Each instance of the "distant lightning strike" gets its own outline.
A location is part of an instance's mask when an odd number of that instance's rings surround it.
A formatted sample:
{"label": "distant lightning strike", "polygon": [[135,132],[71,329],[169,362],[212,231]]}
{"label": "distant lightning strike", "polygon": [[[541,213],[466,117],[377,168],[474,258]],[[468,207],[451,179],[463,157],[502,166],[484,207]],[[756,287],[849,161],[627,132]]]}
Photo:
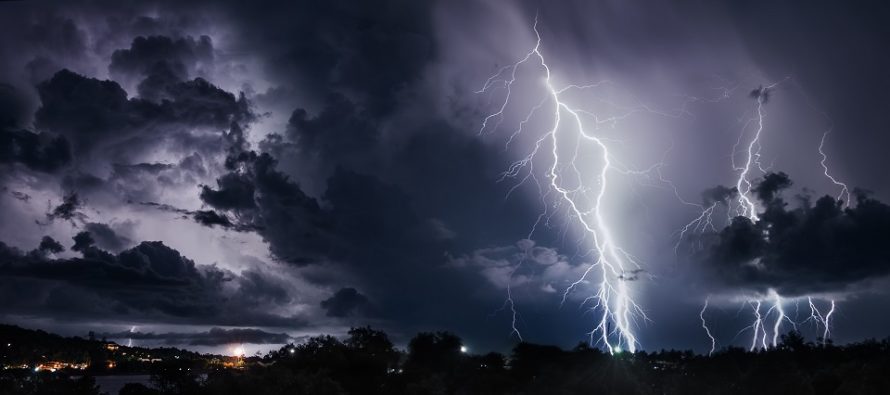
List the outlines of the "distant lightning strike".
{"label": "distant lightning strike", "polygon": [[715,350],[716,344],[716,340],[712,334],[707,324],[706,320],[704,316],[706,311],[708,307],[710,297],[705,299],[705,302],[700,312],[699,316],[701,320],[701,326],[704,330],[710,340],[710,349],[708,355],[712,355]]}
{"label": "distant lightning strike", "polygon": [[[738,203],[736,214],[747,218],[754,223],[758,222],[757,207],[751,194],[753,185],[750,176],[754,167],[763,174],[767,171],[760,162],[761,138],[764,131],[764,105],[768,99],[772,89],[791,78],[787,77],[781,81],[753,90],[752,95],[756,100],[754,116],[745,123],[738,140],[733,147],[732,168],[739,172],[735,183]],[[761,310],[764,300],[760,299],[748,300],[754,315],[752,324],[742,329],[739,334],[749,329],[753,331],[749,351],[777,346],[783,322],[788,321],[796,330],[797,324],[786,315],[783,305],[784,300],[775,290],[770,289],[766,299],[772,301],[772,306],[763,314]],[[675,247],[676,253],[686,234],[702,232],[708,228],[715,229],[711,218],[719,201],[707,206],[701,206],[702,210],[700,215],[678,230],[679,239]],[[828,157],[824,150],[825,140],[832,131],[832,126],[822,134],[818,150],[821,157],[820,163],[824,176],[841,189],[836,199],[843,201],[845,205],[849,206],[850,194],[847,185],[832,176],[827,165]],[[812,321],[823,327],[823,345],[827,342],[830,336],[830,319],[836,308],[835,300],[830,300],[830,310],[823,316],[810,297],[806,296],[812,314],[803,322]],[[735,156],[746,132],[752,123],[756,125],[752,137],[746,146],[743,164],[736,165]],[[706,324],[704,313],[708,306],[709,298],[707,298],[700,313],[702,325],[711,343],[710,355],[714,350],[715,339]],[[772,316],[774,320],[772,327],[771,341],[767,341],[769,333],[765,322]],[[826,113],[822,112],[823,116],[830,121]],[[732,209],[727,205],[728,212]]]}
{"label": "distant lightning strike", "polygon": [[803,94],[804,102],[811,108],[822,116],[827,124],[827,127],[822,135],[818,149],[821,158],[820,165],[823,170],[823,175],[831,182],[840,189],[836,199],[843,202],[844,207],[849,207],[851,202],[849,189],[846,183],[839,180],[831,173],[827,164],[829,159],[825,149],[825,144],[828,137],[834,130],[834,122],[826,111],[820,109],[808,95]]}
{"label": "distant lightning strike", "polygon": [[831,128],[828,131],[824,132],[820,141],[819,150],[821,157],[820,165],[822,166],[824,176],[841,189],[836,199],[843,201],[845,207],[849,206],[850,202],[850,193],[847,185],[832,176],[826,163],[828,159],[828,157],[824,150],[824,145],[827,137],[831,132]]}
{"label": "distant lightning strike", "polygon": [[814,303],[811,297],[807,297],[808,302],[810,309],[810,317],[804,322],[813,321],[817,326],[822,324],[823,328],[822,340],[823,344],[827,344],[831,334],[830,330],[831,322],[831,317],[834,313],[836,308],[836,304],[834,300],[830,300],[830,309],[824,316]]}
{"label": "distant lightning strike", "polygon": [[[758,335],[763,328],[761,312],[760,311],[762,302],[758,300],[752,305],[755,319],[751,326],[753,333],[752,342],[749,351],[754,351],[757,347]],[[765,340],[763,340],[763,347],[766,348]],[[765,329],[763,332],[763,339],[765,339]]]}
{"label": "distant lightning strike", "polygon": [[823,340],[823,344],[827,342],[830,338],[831,334],[830,329],[831,320],[831,316],[835,313],[836,305],[835,301],[831,299],[830,304],[830,308],[829,312],[825,315],[824,322]]}
{"label": "distant lightning strike", "polygon": [[[596,270],[601,276],[596,291],[582,302],[582,306],[590,304],[590,310],[599,313],[595,328],[590,332],[591,342],[602,343],[611,354],[623,349],[635,352],[639,343],[633,327],[639,319],[649,320],[644,311],[632,298],[628,281],[642,270],[635,258],[616,244],[610,226],[603,214],[604,200],[610,192],[609,182],[611,174],[640,175],[657,174],[658,180],[672,187],[675,195],[682,203],[700,208],[700,215],[678,230],[679,238],[675,251],[688,233],[717,231],[712,218],[719,204],[725,206],[728,220],[732,217],[733,205],[728,201],[709,202],[702,205],[683,200],[672,183],[662,176],[663,161],[644,171],[632,171],[618,165],[605,140],[593,134],[586,128],[584,119],[591,118],[597,127],[602,124],[611,125],[639,111],[669,116],[689,115],[687,106],[699,98],[689,98],[675,114],[656,111],[644,105],[623,109],[623,114],[604,117],[571,105],[562,96],[568,91],[592,89],[611,82],[605,81],[587,85],[568,85],[557,89],[553,83],[551,69],[541,51],[541,38],[536,17],[533,27],[536,39],[535,45],[518,61],[502,68],[486,80],[483,86],[477,93],[486,93],[496,88],[505,90],[504,97],[497,110],[484,118],[477,134],[481,135],[498,129],[512,101],[519,71],[523,66],[536,65],[542,69],[545,93],[529,110],[506,140],[504,148],[508,149],[539,114],[545,113],[551,116],[550,126],[534,140],[528,153],[522,158],[511,163],[501,177],[520,180],[508,191],[507,197],[530,179],[537,186],[544,209],[533,225],[528,238],[532,236],[541,222],[549,223],[554,213],[549,210],[548,199],[555,194],[558,206],[566,205],[569,217],[576,219],[592,243],[591,251],[596,258],[576,280],[564,290],[562,302]],[[764,173],[770,169],[761,163],[762,136],[765,130],[765,104],[773,89],[791,77],[760,88],[752,92],[756,105],[752,116],[745,122],[738,140],[733,147],[732,167],[738,174],[735,183],[737,203],[735,213],[756,223],[759,219],[757,205],[751,194],[753,189],[752,174],[756,171]],[[767,298],[748,301],[754,311],[754,322],[739,333],[749,329],[753,331],[750,349],[776,347],[784,320],[797,326],[785,313],[782,296],[771,289]],[[579,150],[585,142],[599,153],[599,163],[591,185],[585,183],[584,173],[578,163]],[[830,128],[822,136],[819,149],[824,176],[841,189],[838,198],[849,204],[849,190],[845,184],[832,176],[827,166],[828,158],[824,147]],[[517,326],[517,312],[510,283],[521,262],[511,272],[507,287],[507,297],[502,309],[509,307],[512,314],[511,333],[521,340],[522,336]],[[811,318],[824,327],[823,338],[828,339],[830,318],[835,310],[835,302],[831,300],[831,310],[823,316],[809,300],[814,314]],[[704,316],[708,306],[707,299],[700,313],[702,326],[711,342],[711,354],[717,341],[708,327]],[[535,159],[546,155],[548,163],[543,173],[548,182],[542,183],[535,168]],[[743,159],[739,165],[735,159],[744,138],[753,124],[751,138],[744,144]],[[762,313],[763,301],[771,301],[771,307]],[[723,99],[736,88],[723,88]],[[568,158],[563,151],[568,149],[572,154]],[[767,321],[772,319],[772,326],[768,328]]]}
{"label": "distant lightning strike", "polygon": [[760,140],[764,129],[764,120],[765,114],[763,108],[764,104],[768,99],[772,89],[779,85],[783,80],[760,88],[751,93],[756,97],[756,129],[751,140],[747,146],[744,164],[741,166],[733,166],[739,173],[736,183],[740,208],[742,210],[740,214],[749,218],[754,222],[759,220],[756,206],[750,195],[752,187],[752,183],[749,178],[752,166],[756,165],[761,172],[766,172],[761,164],[760,159],[761,144]]}
{"label": "distant lightning strike", "polygon": [[[551,191],[567,207],[570,217],[578,220],[586,235],[591,238],[595,260],[576,281],[567,287],[563,295],[563,302],[576,287],[585,282],[592,271],[598,269],[601,278],[596,292],[583,303],[596,300],[591,309],[600,313],[595,327],[590,333],[592,344],[595,337],[611,354],[624,349],[634,353],[640,343],[633,327],[638,319],[648,320],[644,311],[632,298],[628,283],[634,273],[642,270],[633,257],[615,243],[610,225],[603,214],[604,199],[610,192],[609,186],[610,174],[617,172],[626,174],[625,170],[618,168],[606,142],[586,129],[583,118],[592,117],[597,124],[607,122],[612,123],[637,111],[651,111],[644,106],[628,110],[626,114],[601,119],[591,112],[573,107],[562,98],[566,91],[591,89],[607,82],[585,85],[570,85],[559,88],[554,86],[551,76],[551,69],[541,51],[541,41],[537,18],[533,27],[536,37],[535,46],[519,61],[501,69],[486,81],[479,93],[483,93],[496,86],[505,89],[505,96],[497,111],[485,117],[479,131],[480,135],[499,126],[510,103],[518,70],[525,65],[539,65],[543,71],[543,83],[546,93],[530,110],[506,142],[505,149],[521,134],[528,123],[541,111],[548,111],[553,120],[548,129],[535,140],[529,153],[523,158],[512,163],[504,173],[502,178],[521,178],[511,192],[530,179],[538,186],[545,208]],[[599,152],[598,170],[590,185],[586,184],[583,169],[577,162],[579,151],[584,141]],[[549,182],[544,188],[535,174],[535,159],[546,154],[550,163],[543,173]],[[511,292],[508,286],[507,302],[513,314],[513,333],[522,338],[516,326],[516,311]],[[533,234],[539,222],[549,218],[545,209],[531,229]],[[571,157],[562,157],[564,148],[572,149]],[[571,185],[574,179],[578,185]]]}

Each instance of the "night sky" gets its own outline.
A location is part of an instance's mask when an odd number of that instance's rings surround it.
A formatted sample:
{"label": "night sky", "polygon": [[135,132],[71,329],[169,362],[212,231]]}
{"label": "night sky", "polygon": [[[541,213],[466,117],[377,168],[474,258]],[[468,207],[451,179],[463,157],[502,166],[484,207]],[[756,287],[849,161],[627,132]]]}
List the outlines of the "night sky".
{"label": "night sky", "polygon": [[[781,331],[797,326],[810,340],[824,333],[819,321],[811,319],[810,299],[823,317],[834,300],[830,338],[840,343],[890,335],[890,175],[890,133],[890,53],[886,49],[890,8],[886,3],[818,1],[795,5],[766,1],[589,1],[404,1],[190,2],[1,2],[0,16],[0,321],[70,335],[100,334],[123,344],[172,345],[221,353],[242,342],[249,353],[319,334],[344,334],[350,326],[369,325],[386,331],[402,346],[418,331],[451,330],[473,350],[507,350],[519,339],[568,347],[589,340],[603,313],[590,298],[601,286],[599,242],[572,209],[594,210],[606,153],[569,123],[570,112],[556,113],[546,87],[586,86],[559,94],[571,109],[583,110],[584,130],[609,149],[608,185],[599,204],[603,221],[594,227],[601,242],[604,228],[624,256],[640,264],[605,276],[609,283],[627,289],[648,319],[636,314],[628,322],[642,349],[710,349],[702,316],[719,346],[749,346],[755,304],[761,301],[771,337],[777,296],[786,316]],[[755,154],[745,194],[735,190],[749,145]],[[741,196],[756,205],[756,219],[739,212]],[[681,231],[713,205],[713,219]],[[553,188],[553,166],[560,187],[576,191],[569,200]],[[557,148],[547,137],[560,114]],[[762,118],[760,138],[752,145],[760,109]],[[535,47],[540,34],[538,53],[514,69]]]}

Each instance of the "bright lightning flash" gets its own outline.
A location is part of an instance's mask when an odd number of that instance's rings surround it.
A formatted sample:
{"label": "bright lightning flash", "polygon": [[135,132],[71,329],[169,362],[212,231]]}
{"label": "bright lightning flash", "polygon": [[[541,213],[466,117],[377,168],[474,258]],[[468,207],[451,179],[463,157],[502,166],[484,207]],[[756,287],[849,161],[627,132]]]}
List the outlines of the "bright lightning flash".
{"label": "bright lightning flash", "polygon": [[701,311],[700,312],[699,316],[701,320],[701,325],[710,340],[711,346],[708,355],[710,356],[715,350],[716,344],[716,340],[712,334],[708,326],[704,315],[708,307],[710,297],[706,298],[706,299]]}
{"label": "bright lightning flash", "polygon": [[[487,80],[479,93],[484,93],[495,88],[503,88],[506,93],[497,111],[484,118],[479,134],[496,130],[511,102],[511,96],[521,68],[538,66],[541,70],[544,93],[507,140],[507,147],[523,132],[523,128],[541,112],[547,111],[549,125],[539,136],[526,156],[512,163],[504,173],[502,178],[516,178],[520,180],[511,192],[530,178],[538,187],[544,206],[548,207],[546,200],[552,193],[559,203],[566,206],[570,217],[578,221],[585,234],[592,242],[591,252],[595,259],[578,279],[565,289],[563,302],[578,285],[586,283],[591,272],[598,271],[601,276],[595,294],[584,301],[593,303],[591,310],[598,314],[595,327],[589,334],[592,342],[602,343],[609,352],[614,354],[620,350],[635,352],[639,343],[634,327],[639,319],[647,320],[646,314],[634,300],[628,283],[643,271],[636,260],[616,243],[611,227],[603,214],[604,199],[610,193],[609,180],[614,173],[636,173],[619,166],[605,140],[591,132],[586,123],[612,123],[637,111],[653,111],[642,105],[628,110],[622,115],[602,118],[591,112],[571,105],[564,97],[567,92],[592,89],[608,82],[585,85],[554,86],[551,69],[541,51],[541,38],[536,17],[534,28],[536,44],[522,59],[501,69]],[[586,179],[579,163],[579,152],[588,147],[596,151],[599,159],[594,177]],[[535,159],[545,156],[548,164],[544,172],[547,183],[543,186],[535,172]],[[521,339],[516,323],[516,310],[510,288],[505,304],[513,312],[513,332]],[[547,208],[532,228],[532,235],[539,222],[549,218]]]}
{"label": "bright lightning flash", "polygon": [[[769,170],[761,164],[761,138],[764,132],[764,123],[765,115],[764,106],[773,89],[791,78],[787,77],[782,80],[754,90],[751,94],[756,100],[754,114],[744,125],[738,140],[733,149],[732,169],[739,172],[736,182],[737,204],[735,211],[736,216],[743,216],[756,223],[759,219],[754,198],[751,196],[752,188],[751,174],[755,171],[765,173]],[[787,321],[796,329],[797,323],[787,316],[783,307],[784,299],[774,290],[770,289],[766,298],[751,299],[747,303],[752,309],[754,320],[750,325],[742,329],[739,334],[749,329],[753,332],[749,350],[776,348],[782,328],[782,322]],[[675,247],[675,253],[687,233],[702,232],[708,229],[716,231],[712,219],[715,209],[720,202],[716,202],[706,207],[702,206],[701,214],[679,230],[680,239]],[[821,157],[820,163],[824,176],[841,189],[837,199],[843,201],[845,205],[849,205],[850,195],[847,185],[832,176],[827,165],[828,157],[824,149],[826,138],[832,131],[831,125],[822,135],[818,150]],[[811,321],[823,327],[822,342],[826,344],[830,336],[830,319],[835,311],[836,305],[835,300],[830,300],[830,310],[823,316],[814,303],[812,297],[806,296],[812,314],[804,322]],[[754,129],[744,151],[744,159],[741,164],[736,164],[735,157],[743,138],[753,123]],[[709,297],[705,302],[700,314],[702,326],[711,342],[710,354],[714,352],[715,339],[708,327],[704,317],[709,301]],[[764,313],[760,312],[764,302],[772,302],[771,307]],[[770,340],[766,320],[773,319]],[[732,215],[730,204],[726,204],[728,221]],[[822,116],[831,121],[823,111]]]}

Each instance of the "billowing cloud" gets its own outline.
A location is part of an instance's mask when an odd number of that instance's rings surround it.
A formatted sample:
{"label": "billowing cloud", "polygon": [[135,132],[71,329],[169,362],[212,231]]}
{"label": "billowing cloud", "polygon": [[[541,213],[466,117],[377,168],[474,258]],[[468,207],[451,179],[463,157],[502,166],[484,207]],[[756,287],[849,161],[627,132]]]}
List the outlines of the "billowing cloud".
{"label": "billowing cloud", "polygon": [[169,98],[156,103],[138,99],[128,99],[127,94],[116,82],[85,77],[68,70],[63,70],[38,85],[41,106],[35,114],[37,127],[69,138],[77,154],[87,154],[101,148],[124,148],[134,144],[143,149],[152,147],[148,143],[158,143],[167,138],[174,138],[180,143],[190,147],[197,143],[193,139],[201,137],[201,130],[210,129],[219,136],[221,131],[229,129],[234,124],[249,121],[253,116],[246,99],[222,90],[202,78],[174,83],[164,88]]}
{"label": "billowing cloud", "polygon": [[199,74],[205,74],[200,69],[212,67],[214,58],[214,50],[211,38],[205,35],[198,38],[188,37],[173,38],[165,36],[139,36],[133,40],[130,48],[117,50],[112,53],[109,68],[112,76],[125,81],[138,80],[138,93],[141,98],[156,101],[169,97],[166,91],[167,87],[186,80],[192,75]]}
{"label": "billowing cloud", "polygon": [[[613,81],[616,88],[601,97],[578,91],[578,99],[599,103],[626,94],[634,106],[680,109],[656,121],[636,113],[595,131],[614,144],[621,171],[648,167],[659,157],[657,187],[609,184],[628,192],[607,197],[615,234],[653,275],[639,301],[669,293],[672,305],[650,311],[660,323],[699,313],[699,287],[662,288],[686,274],[708,273],[703,287],[726,293],[774,288],[790,294],[850,289],[884,275],[884,254],[875,232],[885,232],[883,202],[863,195],[848,208],[824,198],[792,208],[780,197],[791,177],[777,174],[754,189],[766,209],[758,223],[738,219],[719,234],[699,266],[668,265],[672,232],[698,212],[675,201],[678,196],[694,201],[702,187],[735,180],[727,155],[740,140],[727,126],[751,108],[750,89],[793,73],[818,111],[792,112],[790,83],[770,92],[761,159],[787,170],[798,185],[832,189],[819,166],[818,145],[824,106],[835,129],[824,145],[833,172],[853,185],[867,185],[886,201],[883,167],[858,157],[881,160],[883,112],[877,110],[888,89],[881,73],[888,60],[863,47],[877,46],[883,27],[821,1],[802,11],[787,6],[654,3],[645,8],[619,3],[570,2],[539,7],[523,1],[493,5],[390,0],[371,4],[296,2],[259,7],[244,3],[68,3],[37,7],[31,2],[3,2],[0,23],[7,33],[0,40],[0,225],[0,296],[17,303],[2,306],[2,314],[82,320],[255,327],[274,335],[266,326],[342,325],[367,319],[403,331],[451,328],[481,343],[508,345],[501,308],[507,283],[530,309],[520,308],[520,322],[535,340],[573,345],[590,327],[572,308],[555,309],[561,292],[596,258],[588,253],[590,242],[568,225],[563,213],[538,196],[545,179],[529,179],[508,196],[513,180],[498,181],[511,161],[528,154],[534,121],[507,147],[478,130],[480,120],[504,91],[474,94],[489,75],[527,52],[536,11],[554,83]],[[738,190],[720,186],[700,194],[702,205],[732,206]],[[525,117],[507,110],[498,139]]]}
{"label": "billowing cloud", "polygon": [[357,314],[363,312],[368,308],[370,303],[368,299],[354,288],[349,287],[342,288],[329,298],[321,301],[320,306],[326,310],[326,315],[333,317],[345,317],[353,314]]}
{"label": "billowing cloud", "polygon": [[890,275],[890,246],[885,238],[890,234],[890,206],[860,192],[849,207],[829,196],[824,196],[811,203],[809,199],[801,199],[800,207],[790,208],[781,196],[781,191],[791,185],[791,180],[783,173],[769,173],[753,188],[766,209],[755,222],[743,216],[734,218],[730,225],[720,231],[717,240],[705,252],[703,260],[712,276],[729,286],[764,293],[769,289],[788,296],[830,292],[847,292],[867,281],[879,279]]}
{"label": "billowing cloud", "polygon": [[95,223],[91,222],[86,224],[84,228],[95,240],[97,246],[102,249],[114,252],[118,252],[129,246],[133,243],[129,238],[116,232],[112,227],[107,224],[101,223]]}
{"label": "billowing cloud", "polygon": [[303,317],[292,315],[281,315],[255,310],[261,304],[265,309],[291,301],[286,292],[260,272],[248,271],[241,275],[213,266],[196,264],[173,249],[160,242],[143,242],[114,256],[96,247],[91,234],[85,231],[78,234],[74,250],[82,253],[83,258],[51,259],[33,255],[26,255],[4,244],[0,246],[0,281],[4,300],[9,301],[2,310],[2,314],[49,314],[57,318],[63,316],[79,320],[112,316],[121,321],[159,320],[163,322],[212,325],[252,325],[298,327],[306,325]]}
{"label": "billowing cloud", "polygon": [[38,133],[23,129],[25,119],[27,119],[24,99],[13,86],[0,83],[0,165],[10,165],[19,163],[30,169],[45,172],[55,172],[68,164],[71,160],[71,148],[67,139],[57,135]]}

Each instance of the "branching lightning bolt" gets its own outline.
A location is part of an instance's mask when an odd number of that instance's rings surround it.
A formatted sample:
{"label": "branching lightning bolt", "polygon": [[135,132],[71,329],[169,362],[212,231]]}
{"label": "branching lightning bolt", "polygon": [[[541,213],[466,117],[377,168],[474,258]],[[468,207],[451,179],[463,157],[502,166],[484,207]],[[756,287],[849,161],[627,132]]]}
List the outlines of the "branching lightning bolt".
{"label": "branching lightning bolt", "polygon": [[[582,256],[592,256],[593,260],[579,277],[564,289],[561,305],[565,303],[571,293],[596,273],[600,277],[594,292],[581,303],[597,314],[596,325],[590,333],[591,343],[602,343],[611,354],[623,348],[635,352],[639,344],[635,329],[638,320],[649,320],[644,311],[632,298],[629,280],[642,270],[637,260],[618,245],[603,211],[606,197],[615,193],[610,188],[610,177],[622,174],[648,177],[670,187],[680,202],[700,209],[698,216],[677,231],[679,239],[674,248],[676,253],[688,233],[718,232],[713,218],[719,207],[724,207],[727,222],[735,215],[744,217],[755,223],[759,221],[758,207],[752,195],[754,172],[766,173],[770,167],[761,162],[762,138],[765,132],[765,105],[773,89],[791,78],[760,87],[751,93],[757,103],[743,125],[738,139],[732,150],[732,169],[737,172],[733,200],[707,200],[702,204],[688,202],[682,198],[673,184],[661,175],[664,160],[642,171],[629,170],[616,160],[608,144],[613,142],[594,133],[602,125],[611,126],[637,112],[646,112],[674,117],[691,115],[687,106],[697,101],[721,101],[689,97],[677,111],[669,112],[655,110],[641,103],[632,107],[612,105],[621,110],[621,114],[604,116],[574,106],[564,97],[566,93],[593,89],[612,82],[602,81],[594,84],[557,87],[554,83],[550,66],[541,50],[542,41],[536,16],[533,28],[536,40],[533,47],[518,61],[503,67],[485,81],[478,93],[487,93],[497,89],[504,89],[503,101],[496,106],[497,110],[485,116],[478,132],[479,136],[497,131],[511,106],[518,81],[523,81],[519,73],[527,67],[541,68],[544,94],[535,100],[503,145],[507,151],[538,117],[546,117],[548,124],[533,140],[528,152],[518,160],[511,162],[500,178],[519,180],[507,193],[507,197],[529,180],[537,187],[544,209],[532,226],[529,240],[541,222],[549,227],[557,207],[565,208],[570,218],[576,220],[584,232],[579,244],[588,241],[593,245]],[[785,320],[795,328],[797,324],[787,316],[783,305],[788,301],[771,288],[767,294],[747,301],[753,311],[754,321],[740,332],[752,330],[750,350],[776,348]],[[829,170],[825,142],[832,129],[828,128],[821,137],[819,149],[823,174],[841,190],[837,198],[849,205],[850,193],[846,184],[835,178]],[[587,180],[578,161],[581,147],[597,150],[596,176]],[[512,333],[522,340],[517,324],[518,313],[510,284],[521,262],[511,272],[507,287],[507,296],[502,310],[510,307]],[[808,297],[812,313],[810,318],[824,327],[823,340],[830,335],[830,319],[835,310],[835,303],[832,299],[830,311],[823,316]],[[710,302],[707,298],[699,314],[702,327],[710,340],[710,353],[714,352],[717,342],[704,317]],[[722,89],[722,98],[727,98],[736,87]],[[536,169],[536,159],[544,157],[544,169]],[[743,159],[737,163],[736,157],[740,152]],[[764,311],[764,304],[771,306]]]}
{"label": "branching lightning bolt", "polygon": [[757,166],[759,170],[765,171],[760,161],[760,156],[761,146],[760,139],[764,129],[764,120],[765,114],[763,108],[766,101],[772,89],[779,85],[783,80],[760,88],[751,93],[756,97],[756,128],[752,138],[748,144],[745,153],[745,160],[742,166],[734,166],[734,170],[740,171],[736,183],[736,189],[738,193],[738,200],[741,212],[740,214],[747,217],[754,222],[759,220],[756,206],[750,195],[752,187],[752,183],[749,178],[752,166]]}
{"label": "branching lightning bolt", "polygon": [[[767,171],[760,161],[761,137],[764,131],[764,105],[769,97],[772,89],[791,78],[787,76],[784,80],[753,90],[752,95],[756,100],[754,115],[745,122],[740,135],[732,151],[732,168],[739,172],[735,183],[738,203],[736,214],[747,218],[754,223],[758,222],[757,207],[751,195],[753,185],[750,176],[754,167],[762,173]],[[783,305],[783,299],[775,290],[770,289],[767,298],[772,300],[772,306],[764,313],[760,313],[764,300],[756,299],[747,301],[753,310],[754,320],[750,325],[742,329],[739,334],[749,329],[753,331],[749,350],[764,349],[777,346],[783,321],[788,321],[796,330],[796,323],[786,315]],[[715,229],[711,218],[719,201],[707,206],[702,206],[701,214],[679,230],[680,239],[675,247],[676,252],[685,235],[690,232],[702,232],[707,228]],[[825,140],[834,127],[831,126],[822,134],[818,150],[821,157],[820,163],[824,176],[841,189],[836,199],[843,201],[845,205],[849,205],[850,195],[847,185],[832,176],[827,165],[828,157],[824,150]],[[811,312],[810,317],[805,321],[812,321],[823,327],[823,345],[827,342],[830,336],[830,319],[836,308],[835,300],[830,300],[830,311],[823,316],[814,303],[812,297],[806,296]],[[744,162],[740,165],[736,164],[735,156],[751,123],[755,125],[752,137],[748,142],[744,151]],[[707,297],[700,313],[702,325],[711,342],[711,350],[709,354],[713,352],[714,339],[704,320],[704,313],[710,301]],[[767,341],[768,331],[765,321],[774,316],[771,341]],[[826,119],[830,120],[825,112],[820,112]],[[728,214],[731,209],[727,206]]]}
{"label": "branching lightning bolt", "polygon": [[[524,65],[538,65],[543,72],[544,97],[533,106],[506,142],[506,148],[524,131],[525,126],[539,112],[548,110],[552,120],[549,128],[536,139],[531,150],[525,157],[512,163],[501,178],[516,178],[520,180],[511,192],[530,179],[538,186],[545,208],[551,192],[565,205],[571,218],[576,219],[592,242],[592,251],[596,257],[579,278],[564,290],[562,303],[577,286],[586,282],[591,272],[598,269],[601,278],[596,292],[581,304],[596,300],[591,309],[600,313],[595,328],[589,333],[592,342],[596,337],[611,354],[624,349],[634,353],[640,343],[634,329],[637,319],[649,320],[644,311],[632,298],[628,283],[630,277],[642,270],[634,257],[616,244],[609,224],[603,214],[604,199],[609,192],[609,176],[617,172],[626,173],[615,161],[605,140],[591,133],[585,126],[584,119],[590,117],[596,124],[612,123],[637,111],[652,111],[643,105],[627,110],[623,115],[601,118],[591,112],[573,107],[562,98],[567,91],[592,89],[608,81],[586,85],[568,85],[557,89],[552,80],[551,69],[541,51],[541,37],[536,16],[533,27],[536,38],[535,46],[517,62],[502,68],[486,81],[479,93],[497,87],[505,89],[505,98],[496,111],[484,118],[479,134],[495,130],[499,126],[510,103],[518,70]],[[588,143],[600,153],[599,167],[592,186],[585,185],[582,171],[577,162],[582,143]],[[535,159],[541,155],[548,155],[549,165],[544,172],[548,182],[546,186],[539,182],[534,169]],[[520,337],[516,325],[516,310],[508,287],[508,303],[513,313],[513,332]],[[562,157],[562,149],[567,142],[574,143],[573,155],[569,158]],[[533,226],[531,234],[542,220],[549,221],[548,209],[545,209]],[[569,177],[580,181],[577,186],[570,185]]]}

